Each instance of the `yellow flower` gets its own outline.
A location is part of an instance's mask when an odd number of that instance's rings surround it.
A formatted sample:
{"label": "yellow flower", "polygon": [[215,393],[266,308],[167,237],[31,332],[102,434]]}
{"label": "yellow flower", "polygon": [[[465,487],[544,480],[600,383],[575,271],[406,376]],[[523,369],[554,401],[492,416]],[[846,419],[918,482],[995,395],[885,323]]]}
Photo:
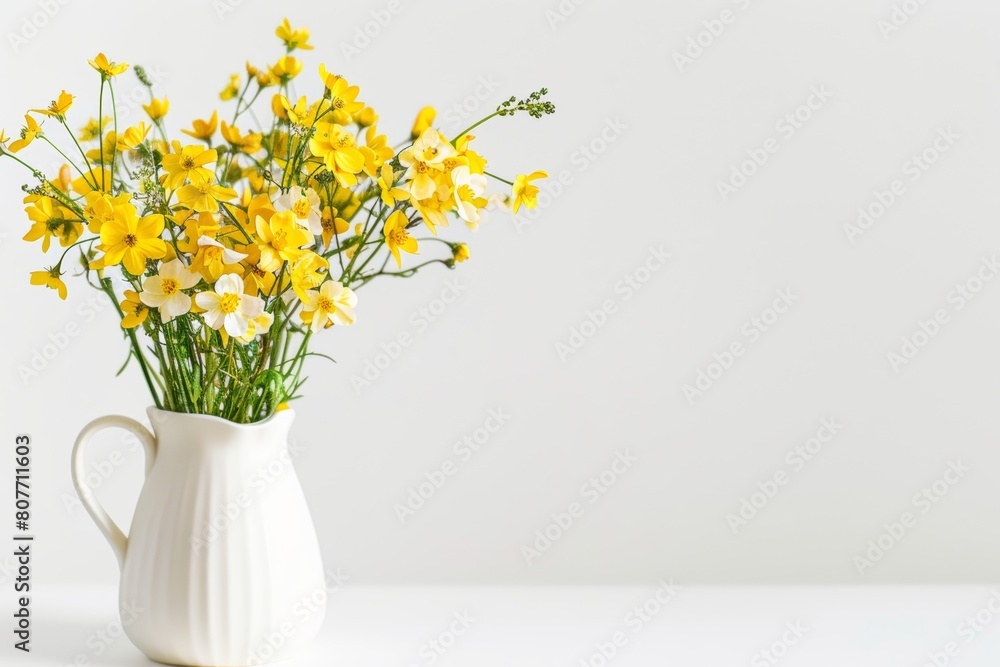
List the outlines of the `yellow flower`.
{"label": "yellow flower", "polygon": [[164,323],[187,313],[191,310],[192,298],[182,290],[193,288],[200,280],[200,276],[186,266],[177,258],[160,265],[157,275],[147,277],[142,284],[142,291],[139,297],[143,304],[152,308],[157,308]]}
{"label": "yellow flower", "polygon": [[25,209],[29,218],[33,223],[28,232],[24,235],[23,240],[31,242],[41,239],[43,252],[47,252],[52,238],[57,237],[62,247],[68,247],[79,238],[83,230],[83,224],[71,210],[59,204],[57,200],[43,196],[32,200],[31,206]]}
{"label": "yellow flower", "polygon": [[351,187],[357,184],[356,174],[360,173],[364,167],[365,161],[363,154],[355,147],[354,136],[342,125],[320,122],[316,124],[316,132],[309,141],[309,148],[314,156],[322,158],[327,169],[333,172],[338,182],[343,187]]}
{"label": "yellow flower", "polygon": [[135,149],[139,144],[143,142],[151,128],[143,122],[139,122],[138,124],[125,130],[121,137],[117,139],[117,143],[116,147],[119,152],[124,152]]}
{"label": "yellow flower", "polygon": [[421,200],[428,198],[437,191],[438,185],[434,179],[435,173],[439,174],[444,171],[444,161],[456,154],[455,149],[441,133],[429,127],[418,137],[411,147],[401,152],[399,158],[400,163],[408,168],[405,176],[409,181],[409,190],[414,199]]}
{"label": "yellow flower", "polygon": [[366,134],[366,145],[359,148],[365,158],[365,165],[364,170],[369,176],[374,178],[384,163],[392,158],[394,154],[393,150],[388,144],[388,140],[387,136],[378,134],[377,127],[373,125],[368,127]]}
{"label": "yellow flower", "polygon": [[232,74],[228,84],[219,94],[221,100],[226,101],[237,97],[240,93],[240,76],[237,74]]}
{"label": "yellow flower", "polygon": [[86,204],[83,209],[84,216],[88,223],[88,231],[98,235],[104,223],[111,221],[114,217],[114,208],[128,205],[131,195],[124,193],[113,198],[107,194],[96,191],[92,191],[85,194]]}
{"label": "yellow flower", "polygon": [[310,290],[303,301],[302,319],[314,333],[334,324],[345,326],[351,326],[356,320],[354,309],[357,303],[357,296],[351,289],[344,287],[342,283],[330,280],[324,283],[319,290]]}
{"label": "yellow flower", "polygon": [[127,63],[118,63],[110,62],[104,53],[99,53],[94,59],[87,62],[96,70],[101,73],[103,78],[108,78],[116,76],[127,70],[129,66]]}
{"label": "yellow flower", "polygon": [[74,192],[80,195],[85,195],[90,192],[97,191],[109,193],[112,182],[112,176],[110,170],[99,168],[94,168],[74,180],[71,185]]}
{"label": "yellow flower", "polygon": [[389,217],[384,226],[383,231],[385,241],[399,268],[401,268],[400,250],[413,254],[417,253],[418,245],[417,240],[409,235],[407,228],[409,221],[406,215],[401,211],[395,211]]}
{"label": "yellow flower", "polygon": [[308,104],[305,96],[300,97],[294,105],[283,95],[279,93],[272,96],[272,111],[279,120],[289,121],[298,124],[303,124],[302,119],[308,110]]}
{"label": "yellow flower", "polygon": [[230,274],[223,276],[217,281],[213,292],[200,292],[195,297],[196,304],[204,310],[203,316],[207,325],[216,330],[223,330],[232,337],[239,338],[247,335],[251,322],[264,312],[264,301],[258,297],[243,294],[243,282],[238,276]]}
{"label": "yellow flower", "polygon": [[324,84],[324,87],[328,89],[333,87],[333,86],[338,79],[342,78],[340,75],[327,71],[325,64],[321,63],[319,66],[319,75],[321,80]]}
{"label": "yellow flower", "polygon": [[33,271],[30,275],[30,284],[42,286],[57,290],[60,299],[65,300],[67,297],[67,288],[61,277],[58,267],[53,267],[52,269],[41,271]]}
{"label": "yellow flower", "polygon": [[468,246],[463,243],[459,243],[453,246],[453,256],[455,261],[460,263],[469,259],[469,253]]}
{"label": "yellow flower", "polygon": [[210,142],[218,126],[218,115],[217,111],[213,111],[213,113],[209,120],[194,120],[192,123],[192,130],[181,129],[182,132],[194,138]]}
{"label": "yellow flower", "polygon": [[223,137],[233,148],[250,155],[261,150],[262,133],[249,133],[244,137],[239,129],[235,126],[230,126],[224,121],[221,122],[221,133]]}
{"label": "yellow flower", "polygon": [[283,41],[288,51],[290,52],[297,49],[308,50],[312,50],[313,46],[308,43],[310,33],[306,28],[302,27],[293,30],[288,19],[286,17],[276,30],[276,36]]}
{"label": "yellow flower", "polygon": [[5,144],[6,144],[9,139],[6,135],[4,130],[0,128],[0,147],[1,147]]}
{"label": "yellow flower", "polygon": [[476,137],[470,134],[466,134],[457,140],[455,145],[457,153],[455,164],[451,164],[446,160],[445,168],[449,171],[453,169],[461,163],[467,164],[471,172],[480,174],[484,173],[487,161],[474,151],[469,148],[469,144]]}
{"label": "yellow flower", "polygon": [[329,247],[335,234],[337,235],[342,234],[349,229],[349,223],[341,217],[338,209],[331,206],[327,206],[323,208],[320,217],[321,231],[324,247]]}
{"label": "yellow flower", "polygon": [[52,101],[48,108],[42,109],[33,109],[30,111],[53,117],[62,118],[72,105],[74,97],[63,89],[56,100]]}
{"label": "yellow flower", "polygon": [[79,130],[79,139],[82,141],[91,141],[101,136],[103,129],[112,119],[109,117],[104,117],[101,122],[94,118],[89,119],[86,125]]}
{"label": "yellow flower", "polygon": [[471,172],[468,166],[463,165],[454,169],[452,176],[454,187],[454,198],[456,203],[458,215],[474,229],[480,221],[480,215],[479,210],[487,206],[488,201],[484,196],[487,185],[486,176],[482,174],[475,174]]}
{"label": "yellow flower", "polygon": [[26,126],[20,130],[20,138],[12,142],[8,148],[10,153],[16,153],[26,147],[37,137],[42,135],[42,131],[40,125],[31,116],[25,115]]}
{"label": "yellow flower", "polygon": [[283,261],[293,262],[305,254],[303,247],[312,243],[313,239],[309,232],[298,224],[292,211],[288,210],[274,213],[268,222],[258,215],[255,222],[261,257],[260,264],[265,270],[276,271],[280,268]]}
{"label": "yellow flower", "polygon": [[139,295],[134,290],[125,290],[124,294],[125,300],[120,303],[120,308],[124,314],[121,324],[122,327],[127,329],[136,327],[142,324],[148,318],[149,308],[140,299]]}
{"label": "yellow flower", "polygon": [[148,105],[143,105],[143,109],[146,111],[151,120],[156,121],[164,117],[168,113],[169,107],[169,102],[167,98],[160,99],[153,98]]}
{"label": "yellow flower", "polygon": [[331,108],[336,112],[352,116],[360,111],[364,108],[364,103],[356,100],[360,90],[358,86],[351,86],[344,77],[328,77],[326,84],[329,94],[329,100]]}
{"label": "yellow flower", "polygon": [[199,249],[198,241],[203,235],[213,239],[217,237],[221,230],[217,213],[209,212],[197,213],[189,209],[181,209],[176,211],[171,219],[175,226],[183,227],[185,237],[177,240],[177,247],[181,252],[193,255],[197,253]]}
{"label": "yellow flower", "polygon": [[529,209],[534,209],[537,204],[537,197],[539,193],[539,188],[531,183],[531,181],[549,177],[545,171],[536,171],[528,175],[520,174],[516,176],[515,181],[512,187],[512,195],[513,199],[512,210],[516,215],[522,203]]}
{"label": "yellow flower", "polygon": [[158,214],[146,216],[140,219],[134,206],[130,204],[116,208],[113,219],[102,225],[100,235],[101,243],[99,247],[104,253],[104,266],[113,266],[121,262],[130,274],[140,277],[145,271],[147,259],[162,259],[166,253],[166,244],[160,237],[164,227],[164,217]]}
{"label": "yellow flower", "polygon": [[392,167],[387,164],[383,164],[377,182],[381,191],[381,199],[386,206],[390,208],[394,207],[397,201],[403,201],[409,198],[409,194],[406,190],[394,186],[394,173]]}
{"label": "yellow flower", "polygon": [[[72,173],[69,164],[62,164],[55,179],[49,181],[49,184],[60,191],[68,193],[70,190],[72,182]],[[2,130],[0,130],[0,144],[3,144]]]}
{"label": "yellow flower", "polygon": [[290,55],[284,55],[279,58],[275,65],[270,67],[270,73],[283,83],[287,83],[301,72],[303,65],[301,61]]}
{"label": "yellow flower", "polygon": [[411,131],[411,138],[415,139],[421,136],[433,123],[436,117],[436,111],[434,107],[430,106],[426,106],[419,111]]}
{"label": "yellow flower", "polygon": [[378,114],[370,107],[366,106],[354,115],[354,121],[358,126],[363,128],[374,125],[378,122],[379,118]]}
{"label": "yellow flower", "polygon": [[192,269],[200,272],[207,282],[215,282],[222,276],[228,274],[239,274],[241,270],[239,264],[242,260],[246,259],[247,255],[228,248],[218,241],[204,234],[197,239],[198,250],[192,263]]}
{"label": "yellow flower", "polygon": [[119,141],[115,131],[111,130],[105,134],[99,146],[91,149],[86,153],[86,157],[90,160],[100,163],[110,163],[112,158],[119,149]]}
{"label": "yellow flower", "polygon": [[262,89],[273,85],[277,85],[280,82],[278,77],[274,75],[270,69],[262,69],[257,72],[256,77],[257,83]]}
{"label": "yellow flower", "polygon": [[364,225],[360,222],[355,224],[354,231],[355,236],[348,240],[346,244],[347,246],[344,253],[348,259],[353,259],[364,240]]}
{"label": "yellow flower", "polygon": [[243,270],[244,293],[253,295],[262,294],[266,296],[273,296],[272,292],[276,281],[276,275],[271,271],[267,271],[260,266],[260,248],[254,244],[237,247],[241,252],[247,255],[240,263]]}
{"label": "yellow flower", "polygon": [[162,166],[167,173],[163,181],[164,188],[176,189],[183,185],[187,180],[203,182],[213,179],[213,171],[205,166],[216,162],[218,155],[216,149],[207,149],[198,145],[190,145],[182,147],[176,140],[173,144],[173,152],[162,156]]}
{"label": "yellow flower", "polygon": [[227,202],[235,198],[237,194],[233,189],[214,184],[212,177],[205,180],[197,180],[177,190],[178,203],[197,212],[210,212],[218,210],[220,201]]}
{"label": "yellow flower", "polygon": [[291,275],[291,284],[295,293],[300,299],[305,300],[307,291],[320,285],[325,278],[329,268],[329,262],[323,257],[312,251],[308,251],[292,266]]}
{"label": "yellow flower", "polygon": [[426,225],[433,235],[437,235],[436,226],[448,226],[448,221],[446,213],[450,206],[452,199],[446,201],[438,199],[435,195],[426,199],[418,200],[413,202],[418,212]]}

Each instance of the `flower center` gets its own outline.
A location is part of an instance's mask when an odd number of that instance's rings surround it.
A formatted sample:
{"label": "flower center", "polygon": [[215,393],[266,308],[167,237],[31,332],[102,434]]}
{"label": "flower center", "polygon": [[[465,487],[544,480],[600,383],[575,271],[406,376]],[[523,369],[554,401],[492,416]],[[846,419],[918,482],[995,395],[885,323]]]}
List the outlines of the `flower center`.
{"label": "flower center", "polygon": [[422,174],[427,173],[429,169],[428,165],[424,162],[417,162],[416,169],[417,173]]}
{"label": "flower center", "polygon": [[408,231],[399,229],[391,232],[390,235],[390,240],[393,245],[402,245],[408,240],[409,236]]}
{"label": "flower center", "polygon": [[335,309],[335,305],[332,299],[326,296],[320,296],[317,303],[317,309],[324,312],[331,312]]}
{"label": "flower center", "polygon": [[336,97],[331,100],[333,108],[338,110],[343,108],[346,106],[346,102],[342,99],[338,97]]}
{"label": "flower center", "polygon": [[138,239],[136,235],[129,233],[131,234],[126,234],[123,240],[127,247],[131,248],[135,247],[138,243]]}
{"label": "flower center", "polygon": [[133,308],[133,313],[137,316],[146,310],[146,305],[140,302],[135,302]]}
{"label": "flower center", "polygon": [[311,208],[308,199],[303,197],[296,201],[293,210],[296,217],[300,219],[304,219],[308,217]]}
{"label": "flower center", "polygon": [[219,304],[220,308],[224,314],[232,314],[238,310],[241,300],[240,295],[235,293],[226,293],[220,300]]}
{"label": "flower center", "polygon": [[195,168],[195,161],[191,156],[185,155],[181,161],[181,165],[182,169],[189,171]]}
{"label": "flower center", "polygon": [[178,291],[179,285],[176,279],[172,278],[163,278],[161,285],[161,290],[164,295],[168,296],[172,295]]}

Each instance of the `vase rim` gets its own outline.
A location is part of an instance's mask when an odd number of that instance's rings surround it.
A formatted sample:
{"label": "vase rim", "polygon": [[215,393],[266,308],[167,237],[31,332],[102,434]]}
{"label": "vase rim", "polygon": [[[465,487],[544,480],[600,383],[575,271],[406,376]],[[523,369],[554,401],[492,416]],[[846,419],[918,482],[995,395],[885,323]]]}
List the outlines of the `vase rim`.
{"label": "vase rim", "polygon": [[275,411],[268,417],[261,421],[249,423],[238,423],[218,416],[195,413],[187,413],[168,410],[151,406],[147,406],[146,411],[152,425],[166,421],[168,417],[172,418],[189,419],[211,423],[215,423],[242,430],[255,430],[269,425],[286,414],[290,417],[294,417],[295,411],[291,408]]}

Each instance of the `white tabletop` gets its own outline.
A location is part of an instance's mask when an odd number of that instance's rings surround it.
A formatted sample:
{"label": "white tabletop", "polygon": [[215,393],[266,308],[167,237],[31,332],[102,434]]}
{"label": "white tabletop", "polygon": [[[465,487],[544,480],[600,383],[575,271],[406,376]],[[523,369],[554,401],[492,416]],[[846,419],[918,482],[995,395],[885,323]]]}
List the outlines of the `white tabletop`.
{"label": "white tabletop", "polygon": [[[1000,587],[685,587],[675,590],[655,587],[395,587],[349,584],[331,593],[325,631],[303,656],[282,665],[328,667],[493,666],[514,667],[751,666],[857,667],[994,666],[1000,662]],[[118,637],[116,589],[109,587],[41,588],[33,598],[34,627],[33,652],[26,658],[4,646],[0,665],[21,665],[117,667],[151,665],[124,637]]]}

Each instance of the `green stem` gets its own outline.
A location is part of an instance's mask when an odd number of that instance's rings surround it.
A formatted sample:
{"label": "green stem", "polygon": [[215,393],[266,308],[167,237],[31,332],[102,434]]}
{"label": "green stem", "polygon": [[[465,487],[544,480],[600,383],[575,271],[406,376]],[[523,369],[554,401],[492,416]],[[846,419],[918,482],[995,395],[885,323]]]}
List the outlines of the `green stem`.
{"label": "green stem", "polygon": [[61,122],[64,127],[78,149],[84,159],[89,171],[93,171],[92,165],[87,157],[85,152],[73,132],[69,127],[64,117],[61,117]]}
{"label": "green stem", "polygon": [[456,145],[458,140],[470,132],[477,127],[481,125],[502,112],[498,110],[478,121],[461,132],[451,141],[452,145]]}
{"label": "green stem", "polygon": [[484,174],[494,179],[507,184],[513,187],[514,183],[510,181],[489,172],[485,171],[484,170]]}
{"label": "green stem", "polygon": [[[163,407],[158,394],[154,388],[147,363],[139,345],[134,329],[125,329],[126,333],[130,339],[132,350],[136,357],[140,365],[144,377],[155,405],[159,410]],[[121,308],[111,285],[110,279],[106,278],[101,281],[104,290],[108,295],[120,318],[124,318],[124,313]]]}
{"label": "green stem", "polygon": [[87,178],[87,177],[77,164],[70,159],[66,154],[53,143],[46,136],[42,135],[41,138],[62,156],[66,160],[68,164],[72,165],[85,181],[88,185],[96,189],[96,179],[93,186]]}

